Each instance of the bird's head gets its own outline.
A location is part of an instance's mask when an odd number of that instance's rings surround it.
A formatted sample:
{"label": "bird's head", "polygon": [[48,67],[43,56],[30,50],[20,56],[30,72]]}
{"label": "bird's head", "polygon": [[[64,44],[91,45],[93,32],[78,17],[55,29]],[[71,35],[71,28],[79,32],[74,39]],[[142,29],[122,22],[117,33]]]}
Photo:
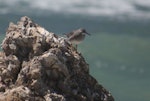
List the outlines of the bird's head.
{"label": "bird's head", "polygon": [[81,28],[79,29],[81,33],[86,33],[84,34],[90,35],[85,29]]}

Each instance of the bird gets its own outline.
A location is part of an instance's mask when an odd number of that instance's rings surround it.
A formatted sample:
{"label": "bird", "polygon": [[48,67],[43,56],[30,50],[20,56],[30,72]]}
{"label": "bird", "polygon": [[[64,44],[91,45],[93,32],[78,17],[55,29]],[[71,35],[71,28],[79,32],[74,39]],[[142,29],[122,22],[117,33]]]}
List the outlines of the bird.
{"label": "bird", "polygon": [[87,32],[84,28],[80,28],[76,30],[73,30],[72,32],[64,34],[67,36],[67,40],[73,44],[75,44],[76,45],[76,49],[78,44],[79,44],[84,40],[86,35],[91,35],[88,33]]}

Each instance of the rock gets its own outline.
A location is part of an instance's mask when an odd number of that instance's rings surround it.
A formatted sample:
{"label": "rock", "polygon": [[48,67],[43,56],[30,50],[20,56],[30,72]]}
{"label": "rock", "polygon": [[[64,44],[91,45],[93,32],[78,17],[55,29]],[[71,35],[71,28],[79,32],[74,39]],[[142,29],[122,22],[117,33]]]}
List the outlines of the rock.
{"label": "rock", "polygon": [[89,73],[89,66],[84,59],[81,53],[78,52],[76,48],[73,47],[64,37],[60,37],[53,33],[46,30],[35,23],[29,18],[25,16],[21,18],[21,20],[16,24],[10,23],[9,27],[6,33],[6,36],[2,43],[2,52],[0,52],[0,101],[115,101],[111,94],[92,77]]}

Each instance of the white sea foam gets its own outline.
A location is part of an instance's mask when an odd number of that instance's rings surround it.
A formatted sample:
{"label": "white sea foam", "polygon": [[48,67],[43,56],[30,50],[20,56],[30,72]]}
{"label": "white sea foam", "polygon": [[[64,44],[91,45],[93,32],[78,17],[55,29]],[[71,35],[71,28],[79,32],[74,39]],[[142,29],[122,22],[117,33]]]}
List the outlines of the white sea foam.
{"label": "white sea foam", "polygon": [[112,16],[116,17],[120,16],[125,17],[129,17],[136,18],[134,17],[141,18],[150,18],[150,0],[0,0],[0,13],[2,14],[6,13],[15,12],[19,13],[35,11],[35,10],[38,11],[33,13],[37,13],[45,11],[51,11],[59,13],[70,14],[77,14],[95,16]]}

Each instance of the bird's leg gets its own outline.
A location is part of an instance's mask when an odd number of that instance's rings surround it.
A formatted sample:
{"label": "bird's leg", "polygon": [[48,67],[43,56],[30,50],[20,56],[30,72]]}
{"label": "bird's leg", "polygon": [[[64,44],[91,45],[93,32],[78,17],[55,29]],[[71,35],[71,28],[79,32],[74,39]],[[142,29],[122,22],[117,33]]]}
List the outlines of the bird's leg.
{"label": "bird's leg", "polygon": [[76,51],[77,49],[77,45],[75,45]]}

